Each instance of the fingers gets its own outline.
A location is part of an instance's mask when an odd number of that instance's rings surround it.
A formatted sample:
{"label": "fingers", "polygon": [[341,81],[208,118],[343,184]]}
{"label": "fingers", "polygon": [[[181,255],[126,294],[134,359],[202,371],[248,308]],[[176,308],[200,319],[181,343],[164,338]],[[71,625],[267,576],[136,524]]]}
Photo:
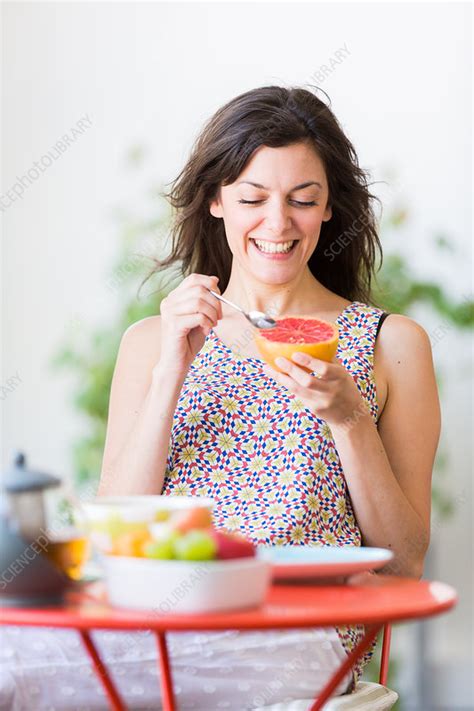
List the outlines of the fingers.
{"label": "fingers", "polygon": [[[287,376],[291,376],[292,379],[304,388],[310,388],[325,391],[328,386],[327,369],[321,367],[322,373],[318,372],[316,368],[314,369],[319,377],[313,375],[295,363],[283,357],[279,357],[275,359],[275,363]],[[272,370],[276,375],[282,377],[282,374]],[[324,363],[324,361],[318,361],[318,363]],[[305,364],[305,367],[312,367]]]}
{"label": "fingers", "polygon": [[202,313],[196,313],[194,314],[185,314],[179,316],[179,320],[175,322],[174,330],[180,333],[186,333],[194,328],[201,327],[205,335],[208,335],[210,331],[214,326],[214,324],[208,316]]}
{"label": "fingers", "polygon": [[210,276],[196,273],[192,273],[185,278],[180,284],[175,291],[186,291],[190,288],[196,286],[201,286],[207,289],[211,289],[220,295],[220,290],[218,286],[218,276]]}
{"label": "fingers", "polygon": [[216,326],[218,320],[222,318],[222,303],[212,295],[205,287],[199,286],[193,286],[186,291],[176,295],[173,307],[174,313],[178,314],[200,312],[206,314]]}
{"label": "fingers", "polygon": [[[222,303],[209,291],[210,289],[220,294],[217,277],[193,273],[184,279],[179,286],[170,293],[161,303],[161,314],[169,318],[180,316],[179,325],[184,328],[188,324],[192,324],[192,328],[201,325],[207,334],[209,329],[217,325],[218,321],[223,318],[222,309]],[[183,315],[193,318],[182,319]],[[203,318],[195,318],[199,315]]]}
{"label": "fingers", "polygon": [[200,294],[212,305],[216,307],[218,313],[222,314],[222,302],[215,297],[209,290],[213,291],[220,295],[221,292],[218,286],[218,277],[193,273],[184,279],[178,288],[180,292],[187,294],[187,293]]}
{"label": "fingers", "polygon": [[318,374],[323,379],[331,379],[335,374],[334,363],[315,358],[304,352],[297,352],[292,355],[292,361],[298,365],[303,366]]}

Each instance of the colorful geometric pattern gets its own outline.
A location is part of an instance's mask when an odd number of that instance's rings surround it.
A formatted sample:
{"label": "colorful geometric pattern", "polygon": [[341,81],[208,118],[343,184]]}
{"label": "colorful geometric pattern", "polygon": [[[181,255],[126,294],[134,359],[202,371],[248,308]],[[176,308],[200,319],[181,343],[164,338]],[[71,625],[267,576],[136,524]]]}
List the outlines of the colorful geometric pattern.
{"label": "colorful geometric pattern", "polygon": [[[183,386],[174,415],[163,494],[209,496],[215,500],[214,521],[216,526],[241,532],[256,543],[279,545],[287,544],[328,545],[332,546],[361,545],[361,533],[354,516],[350,496],[342,467],[329,426],[291,393],[262,372],[263,362],[257,358],[241,357],[234,348],[228,348],[212,330],[190,368]],[[355,301],[348,305],[336,320],[339,330],[337,357],[352,376],[375,421],[378,414],[373,368],[373,356],[377,325],[383,310]],[[336,627],[346,652],[351,650],[361,638],[364,628],[358,625]],[[356,670],[356,681],[373,652],[374,644]]]}

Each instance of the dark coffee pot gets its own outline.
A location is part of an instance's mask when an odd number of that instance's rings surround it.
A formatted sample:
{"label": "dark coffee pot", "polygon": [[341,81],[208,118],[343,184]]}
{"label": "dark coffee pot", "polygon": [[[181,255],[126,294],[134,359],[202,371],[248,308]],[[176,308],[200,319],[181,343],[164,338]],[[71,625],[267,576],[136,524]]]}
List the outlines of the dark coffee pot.
{"label": "dark coffee pot", "polygon": [[25,455],[18,451],[14,457],[12,466],[2,475],[0,507],[0,604],[4,606],[39,607],[55,604],[61,601],[64,591],[71,586],[71,579],[49,560],[45,553],[48,548],[44,496],[45,489],[61,486],[61,481],[53,476],[27,468]]}

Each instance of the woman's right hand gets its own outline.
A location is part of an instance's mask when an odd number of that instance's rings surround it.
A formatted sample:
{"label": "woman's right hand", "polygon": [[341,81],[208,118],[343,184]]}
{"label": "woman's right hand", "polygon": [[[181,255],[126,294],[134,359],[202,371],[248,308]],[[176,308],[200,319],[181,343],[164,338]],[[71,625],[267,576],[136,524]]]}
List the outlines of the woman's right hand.
{"label": "woman's right hand", "polygon": [[161,301],[161,345],[160,360],[156,367],[165,372],[170,371],[185,375],[195,357],[202,347],[211,328],[215,327],[222,316],[222,303],[210,293],[209,289],[221,293],[217,285],[218,277],[194,273],[189,275]]}

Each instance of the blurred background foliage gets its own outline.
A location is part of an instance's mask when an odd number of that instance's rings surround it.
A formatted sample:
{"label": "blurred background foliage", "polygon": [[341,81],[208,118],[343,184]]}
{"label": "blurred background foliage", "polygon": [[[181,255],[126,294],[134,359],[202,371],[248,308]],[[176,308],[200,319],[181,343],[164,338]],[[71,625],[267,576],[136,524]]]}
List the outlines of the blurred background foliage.
{"label": "blurred background foliage", "polygon": [[[128,326],[141,319],[159,313],[161,300],[180,282],[180,274],[168,271],[149,280],[138,295],[139,286],[153,265],[152,255],[164,256],[168,247],[168,229],[172,215],[168,204],[161,196],[161,187],[147,191],[138,215],[122,208],[115,211],[114,217],[117,227],[117,255],[106,278],[106,284],[116,301],[116,315],[109,323],[87,329],[81,324],[65,337],[64,342],[52,359],[51,366],[54,371],[66,371],[72,375],[75,383],[72,406],[83,418],[87,431],[74,442],[72,450],[72,461],[76,491],[79,495],[94,492],[99,480],[105,439],[111,381],[121,337]],[[410,217],[406,206],[392,207],[380,224],[381,239],[386,251],[373,293],[375,303],[380,304],[386,311],[410,315],[417,306],[422,305],[432,311],[444,332],[454,329],[472,329],[474,322],[474,305],[471,297],[457,301],[448,295],[443,284],[419,279],[413,272],[406,258],[400,251],[386,250],[384,234],[398,231]],[[443,475],[449,465],[449,454],[441,444],[438,452],[433,480],[433,510],[441,517],[447,517],[454,510],[448,487],[443,485]],[[140,172],[148,154],[141,146],[130,149],[127,159],[129,168]],[[432,242],[433,249],[441,251],[444,259],[455,259],[455,250],[447,236],[435,236]],[[438,371],[437,376],[440,382],[443,378]]]}

